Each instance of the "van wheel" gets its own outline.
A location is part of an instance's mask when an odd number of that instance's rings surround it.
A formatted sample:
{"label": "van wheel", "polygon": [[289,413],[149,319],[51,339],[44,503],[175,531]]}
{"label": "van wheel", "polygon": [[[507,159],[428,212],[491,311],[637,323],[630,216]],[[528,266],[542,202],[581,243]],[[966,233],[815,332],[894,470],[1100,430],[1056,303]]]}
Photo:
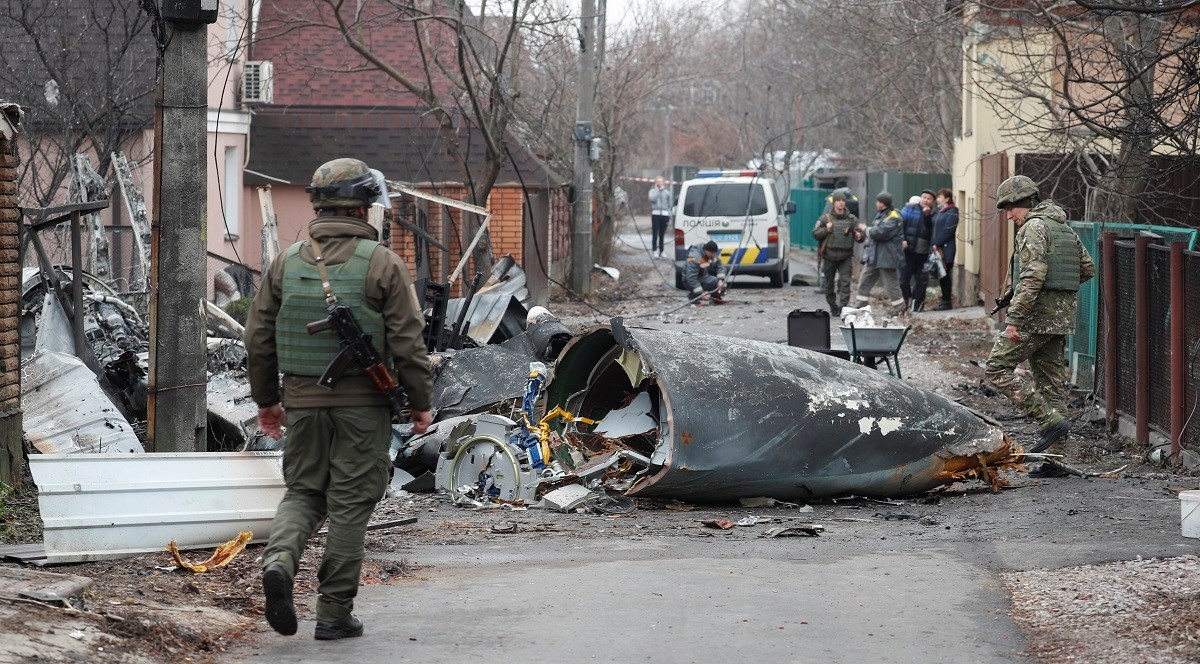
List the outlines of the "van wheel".
{"label": "van wheel", "polygon": [[783,272],[782,280],[785,285],[790,283],[790,265],[786,265]]}
{"label": "van wheel", "polygon": [[685,290],[686,288],[683,279],[682,274],[680,270],[676,269],[675,272],[675,289]]}
{"label": "van wheel", "polygon": [[785,267],[785,271],[781,273],[774,273],[769,276],[770,282],[771,287],[776,288],[782,288],[785,280],[786,269]]}

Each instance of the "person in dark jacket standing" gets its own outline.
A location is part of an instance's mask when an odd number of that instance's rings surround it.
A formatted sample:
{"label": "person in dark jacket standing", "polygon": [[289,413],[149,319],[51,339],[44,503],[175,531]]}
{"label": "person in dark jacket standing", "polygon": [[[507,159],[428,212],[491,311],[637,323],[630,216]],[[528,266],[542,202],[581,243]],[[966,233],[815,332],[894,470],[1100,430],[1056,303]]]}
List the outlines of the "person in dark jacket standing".
{"label": "person in dark jacket standing", "polygon": [[673,206],[671,189],[665,185],[664,177],[657,177],[654,185],[649,191],[648,196],[651,207],[652,233],[652,245],[651,250],[654,257],[659,258],[664,258],[664,240],[666,229],[669,224]]}
{"label": "person in dark jacket standing", "polygon": [[903,263],[902,235],[902,219],[900,214],[892,205],[892,195],[887,192],[880,192],[876,198],[877,213],[870,228],[860,223],[859,230],[866,235],[863,256],[864,269],[861,274],[856,300],[859,307],[869,304],[871,292],[878,281],[882,278],[893,316],[904,311],[904,300],[898,284],[898,271]]}
{"label": "person in dark jacket standing", "polygon": [[935,310],[948,310],[952,308],[953,287],[952,276],[956,251],[957,228],[959,221],[959,212],[954,202],[952,189],[943,188],[938,191],[936,200],[937,208],[933,218],[934,229],[933,242],[933,249],[939,256],[946,270],[946,275],[940,279],[941,301]]}
{"label": "person in dark jacket standing", "polygon": [[831,211],[821,216],[816,223],[812,232],[814,238],[820,242],[820,248],[823,290],[832,315],[839,316],[842,308],[848,305],[850,297],[854,245],[863,241],[865,234],[857,218],[847,210],[847,200],[844,193],[838,191],[832,194],[833,199]]}
{"label": "person in dark jacket standing", "polygon": [[287,636],[297,632],[292,583],[307,541],[322,520],[328,517],[328,535],[318,574],[315,639],[330,640],[361,636],[363,623],[351,613],[359,586],[367,523],[389,480],[392,413],[390,401],[361,369],[348,371],[331,390],[317,383],[321,375],[340,350],[339,339],[331,328],[311,335],[305,326],[325,317],[329,300],[348,306],[385,361],[392,365],[411,405],[412,432],[423,433],[431,423],[432,371],[423,339],[424,322],[406,266],[396,254],[379,243],[375,229],[366,221],[366,210],[381,192],[366,164],[356,159],[335,159],[318,168],[308,189],[317,216],[308,226],[309,239],[290,248],[273,260],[250,310],[244,334],[251,396],[258,405],[258,422],[264,433],[280,439],[286,410],[287,438],[282,462],[286,492],[277,510],[263,557],[263,584],[266,620],[278,632]]}
{"label": "person in dark jacket standing", "polygon": [[928,279],[928,274],[923,270],[932,246],[934,193],[926,189],[921,193],[917,206],[906,206],[906,210],[901,212],[904,219],[904,238],[902,244],[904,255],[904,264],[900,275],[901,291],[911,311],[919,313],[923,308]]}

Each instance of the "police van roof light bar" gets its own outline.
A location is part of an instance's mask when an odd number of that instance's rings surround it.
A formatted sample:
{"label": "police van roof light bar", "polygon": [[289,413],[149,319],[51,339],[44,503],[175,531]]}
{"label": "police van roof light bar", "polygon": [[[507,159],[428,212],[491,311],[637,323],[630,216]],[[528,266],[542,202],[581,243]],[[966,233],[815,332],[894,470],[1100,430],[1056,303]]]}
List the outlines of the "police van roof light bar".
{"label": "police van roof light bar", "polygon": [[762,172],[755,170],[743,170],[739,171],[731,170],[723,170],[721,171],[701,171],[696,174],[697,179],[707,178],[730,177],[751,177],[760,176]]}

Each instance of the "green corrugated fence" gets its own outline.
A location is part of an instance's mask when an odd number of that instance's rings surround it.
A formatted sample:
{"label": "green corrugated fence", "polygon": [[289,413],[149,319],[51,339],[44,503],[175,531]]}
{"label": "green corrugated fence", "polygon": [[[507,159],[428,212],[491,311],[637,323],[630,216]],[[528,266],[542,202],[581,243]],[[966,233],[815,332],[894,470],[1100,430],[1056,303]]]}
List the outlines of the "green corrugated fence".
{"label": "green corrugated fence", "polygon": [[816,251],[818,243],[812,236],[812,230],[823,211],[826,197],[833,192],[826,189],[812,189],[794,188],[789,192],[790,199],[796,206],[796,211],[790,218],[790,243],[794,247]]}

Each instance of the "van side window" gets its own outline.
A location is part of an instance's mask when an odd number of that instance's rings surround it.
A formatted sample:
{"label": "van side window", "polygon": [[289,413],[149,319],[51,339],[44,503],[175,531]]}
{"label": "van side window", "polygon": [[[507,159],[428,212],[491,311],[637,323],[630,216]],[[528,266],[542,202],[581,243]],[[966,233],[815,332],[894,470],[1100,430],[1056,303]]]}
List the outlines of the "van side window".
{"label": "van side window", "polygon": [[727,216],[732,217],[763,215],[768,213],[767,198],[763,183],[719,183],[694,185],[688,188],[683,205],[683,215],[691,217]]}

